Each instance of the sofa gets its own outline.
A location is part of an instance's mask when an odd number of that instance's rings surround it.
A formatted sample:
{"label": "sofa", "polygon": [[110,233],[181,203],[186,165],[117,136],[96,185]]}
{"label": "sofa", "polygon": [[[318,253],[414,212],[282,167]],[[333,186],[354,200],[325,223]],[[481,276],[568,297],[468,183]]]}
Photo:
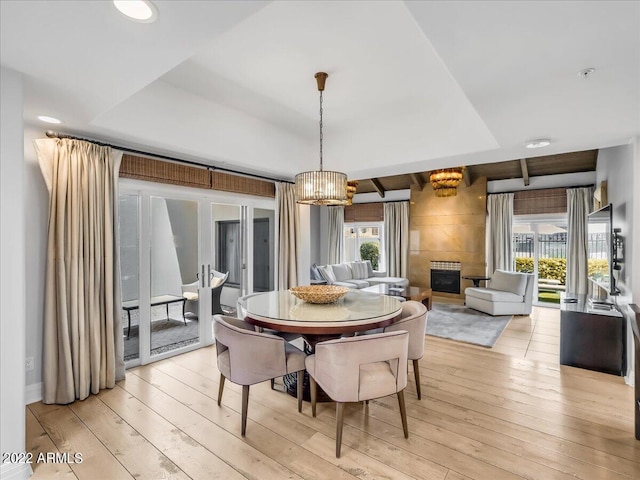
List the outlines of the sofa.
{"label": "sofa", "polygon": [[534,282],[534,274],[496,270],[492,276],[486,288],[480,287],[469,287],[465,289],[465,302],[468,307],[478,310],[493,316],[500,315],[529,315],[532,309]]}
{"label": "sofa", "polygon": [[330,285],[334,285],[343,286],[354,289],[360,289],[379,284],[387,284],[405,287],[409,285],[408,279],[400,277],[395,277],[387,276],[385,272],[373,271],[371,263],[367,260],[320,266],[314,265],[311,268],[311,277],[312,283],[319,281],[323,281]]}

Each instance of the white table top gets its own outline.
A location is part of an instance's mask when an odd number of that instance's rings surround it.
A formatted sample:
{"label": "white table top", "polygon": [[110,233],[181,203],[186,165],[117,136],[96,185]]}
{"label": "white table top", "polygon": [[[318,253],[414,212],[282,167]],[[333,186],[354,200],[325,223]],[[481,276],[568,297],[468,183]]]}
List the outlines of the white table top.
{"label": "white table top", "polygon": [[289,290],[264,293],[249,297],[245,302],[248,317],[255,320],[262,321],[274,327],[284,331],[303,331],[309,328],[317,329],[325,327],[332,330],[337,329],[366,329],[373,324],[394,318],[400,314],[403,303],[391,297],[374,293],[357,290],[351,290],[334,304],[313,304],[307,303],[293,296]]}

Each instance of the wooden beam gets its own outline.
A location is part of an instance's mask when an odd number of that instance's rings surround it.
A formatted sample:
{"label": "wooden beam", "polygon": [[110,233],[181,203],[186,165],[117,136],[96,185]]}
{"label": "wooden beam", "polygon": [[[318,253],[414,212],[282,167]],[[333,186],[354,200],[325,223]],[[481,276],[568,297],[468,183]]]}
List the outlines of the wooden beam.
{"label": "wooden beam", "polygon": [[422,179],[419,175],[415,173],[411,173],[410,176],[412,183],[413,183],[417,186],[420,191],[422,191],[424,186],[424,183]]}
{"label": "wooden beam", "polygon": [[521,160],[520,158],[520,163],[522,174],[524,185],[525,186],[529,186],[530,182],[527,163],[526,158],[522,158]]}
{"label": "wooden beam", "polygon": [[385,198],[385,191],[380,182],[378,178],[371,178],[370,180],[374,188],[381,198]]}
{"label": "wooden beam", "polygon": [[471,177],[471,173],[468,167],[467,167],[464,172],[463,175],[463,180],[464,184],[466,187],[470,187],[473,182],[473,180]]}

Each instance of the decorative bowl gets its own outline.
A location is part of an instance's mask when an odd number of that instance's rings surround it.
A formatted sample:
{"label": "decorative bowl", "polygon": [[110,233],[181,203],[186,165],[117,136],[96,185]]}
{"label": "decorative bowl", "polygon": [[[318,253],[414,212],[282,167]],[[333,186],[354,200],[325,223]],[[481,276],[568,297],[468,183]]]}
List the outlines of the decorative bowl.
{"label": "decorative bowl", "polygon": [[349,288],[345,287],[329,285],[311,285],[309,286],[304,286],[292,287],[289,290],[293,295],[302,300],[309,303],[320,304],[326,304],[335,302],[343,296],[349,291]]}

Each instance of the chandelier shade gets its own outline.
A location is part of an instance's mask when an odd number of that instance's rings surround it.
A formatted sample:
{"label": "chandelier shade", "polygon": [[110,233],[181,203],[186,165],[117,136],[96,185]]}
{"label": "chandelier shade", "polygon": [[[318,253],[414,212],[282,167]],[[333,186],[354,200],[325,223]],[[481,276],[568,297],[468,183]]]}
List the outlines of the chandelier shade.
{"label": "chandelier shade", "polygon": [[315,76],[317,83],[317,87],[320,94],[320,110],[319,135],[320,145],[320,168],[316,171],[309,171],[300,173],[295,176],[294,194],[297,203],[324,206],[339,205],[343,205],[347,204],[347,178],[346,174],[339,172],[323,170],[323,93],[328,75],[324,72],[317,72]]}
{"label": "chandelier shade", "polygon": [[295,185],[294,190],[297,203],[315,205],[329,206],[334,205],[345,205],[347,201],[347,178],[346,174],[339,172],[321,170],[323,171],[311,171],[299,173],[295,177]]}
{"label": "chandelier shade", "polygon": [[358,180],[349,180],[351,181],[347,181],[347,185],[346,194],[347,200],[346,205],[352,205],[352,201],[355,194],[357,190],[358,182],[359,184]]}
{"label": "chandelier shade", "polygon": [[435,192],[436,197],[451,197],[457,195],[457,189],[463,178],[465,167],[455,167],[451,168],[441,169],[430,172],[429,179]]}

